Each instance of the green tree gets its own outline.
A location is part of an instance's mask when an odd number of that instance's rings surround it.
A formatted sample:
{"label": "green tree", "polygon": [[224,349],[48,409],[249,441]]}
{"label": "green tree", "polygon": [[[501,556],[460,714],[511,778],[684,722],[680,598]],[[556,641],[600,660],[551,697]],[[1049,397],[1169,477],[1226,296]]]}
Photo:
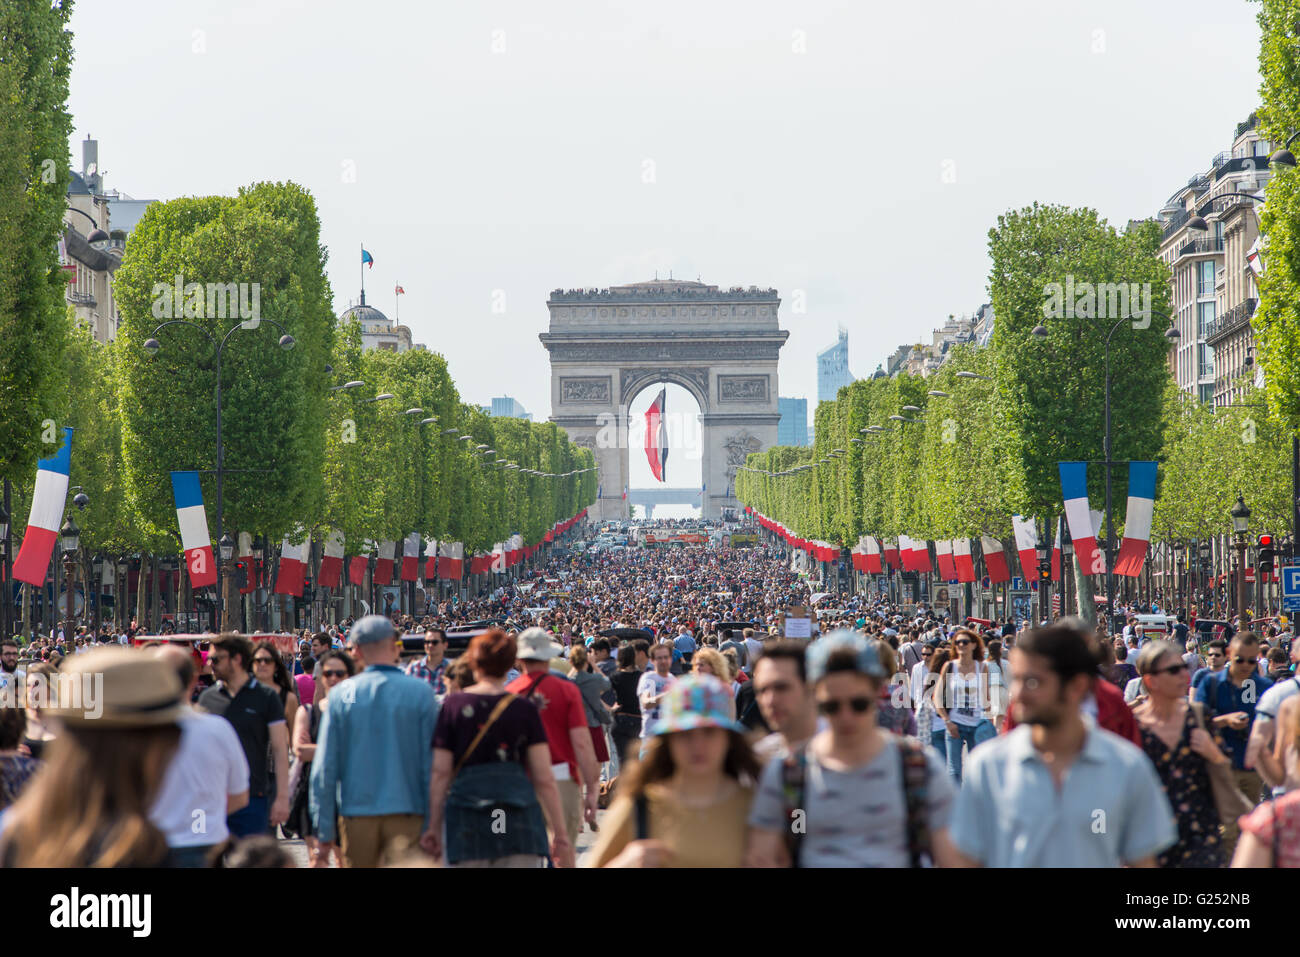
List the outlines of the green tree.
{"label": "green tree", "polygon": [[59,417],[66,407],[66,363],[65,278],[56,257],[70,178],[68,148],[73,123],[66,107],[72,53],[71,34],[66,28],[72,9],[72,1],[0,4],[0,246],[6,253],[0,260],[0,443],[0,478],[30,484],[38,459],[49,452],[42,442],[43,422]]}

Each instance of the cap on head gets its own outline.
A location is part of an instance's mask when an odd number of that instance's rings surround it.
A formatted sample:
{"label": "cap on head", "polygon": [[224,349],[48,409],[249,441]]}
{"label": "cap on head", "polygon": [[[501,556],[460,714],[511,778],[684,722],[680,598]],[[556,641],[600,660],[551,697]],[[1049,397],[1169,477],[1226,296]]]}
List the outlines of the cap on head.
{"label": "cap on head", "polygon": [[396,637],[396,631],[390,619],[385,616],[373,614],[362,617],[354,624],[348,635],[349,641],[356,646],[370,644]]}
{"label": "cap on head", "polygon": [[846,630],[839,630],[812,644],[808,649],[807,658],[808,683],[814,684],[826,676],[830,656],[839,651],[849,651],[854,655],[856,672],[878,679],[884,679],[888,676],[874,645],[865,636]]}
{"label": "cap on head", "polygon": [[550,635],[545,629],[533,626],[520,633],[517,639],[517,659],[522,660],[546,661],[563,655],[563,648],[551,641]]}

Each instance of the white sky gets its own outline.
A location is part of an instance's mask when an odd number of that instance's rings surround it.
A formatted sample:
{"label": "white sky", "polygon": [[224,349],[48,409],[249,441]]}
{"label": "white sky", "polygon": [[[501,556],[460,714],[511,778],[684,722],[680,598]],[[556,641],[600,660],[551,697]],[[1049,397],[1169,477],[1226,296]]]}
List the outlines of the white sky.
{"label": "white sky", "polygon": [[[419,341],[444,354],[463,398],[481,404],[511,394],[540,421],[549,415],[549,366],[540,342],[550,289],[627,283],[669,274],[719,285],[775,286],[783,296],[780,394],[816,400],[815,354],[848,327],[851,371],[865,377],[901,343],[924,339],[951,314],[969,313],[987,298],[987,232],[1001,212],[1037,201],[1093,206],[1117,225],[1153,214],[1173,190],[1230,145],[1233,128],[1258,104],[1256,5],[1241,0],[1090,0],[1085,4],[952,0],[900,4],[710,0],[431,3],[384,0],[79,0],[74,14],[73,167],[81,167],[80,139],[95,136],[107,185],[143,199],[232,192],[251,181],[291,179],[312,190],[320,210],[337,313],[357,297],[361,242],[377,260],[366,276],[368,301],[392,316],[396,281],[405,288],[400,315]],[[795,290],[801,290],[807,311],[793,313]]]}

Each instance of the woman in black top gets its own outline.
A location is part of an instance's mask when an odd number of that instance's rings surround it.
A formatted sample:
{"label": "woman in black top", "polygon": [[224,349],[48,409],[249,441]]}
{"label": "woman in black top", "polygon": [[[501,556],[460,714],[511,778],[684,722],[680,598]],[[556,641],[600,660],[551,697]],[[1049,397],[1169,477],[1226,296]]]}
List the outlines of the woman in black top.
{"label": "woman in black top", "polygon": [[620,647],[618,655],[618,669],[610,679],[616,702],[614,709],[614,726],[612,732],[616,755],[621,765],[625,758],[627,745],[638,740],[640,736],[642,718],[636,689],[642,673],[636,669],[636,650],[630,643]]}

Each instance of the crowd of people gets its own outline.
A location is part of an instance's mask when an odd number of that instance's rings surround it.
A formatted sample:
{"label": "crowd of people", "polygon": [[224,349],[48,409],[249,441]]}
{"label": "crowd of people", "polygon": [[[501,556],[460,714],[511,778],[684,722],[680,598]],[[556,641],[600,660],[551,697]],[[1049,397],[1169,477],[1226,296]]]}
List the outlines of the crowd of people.
{"label": "crowd of people", "polygon": [[[1134,618],[1113,638],[1072,617],[1034,627],[952,621],[924,604],[906,609],[867,595],[840,596],[805,640],[782,634],[787,611],[812,606],[812,587],[776,543],[741,549],[693,545],[587,553],[561,548],[521,577],[467,599],[442,602],[420,619],[371,615],[301,635],[293,650],[268,637],[227,634],[142,650],[121,647],[113,634],[0,646],[0,840],[0,862],[8,866],[290,866],[283,839],[303,838],[311,866],[569,867],[1290,866],[1300,862],[1300,649],[1288,631],[1231,631],[1204,646],[1180,623],[1170,635],[1145,635]],[[451,636],[473,639],[453,658]]]}

